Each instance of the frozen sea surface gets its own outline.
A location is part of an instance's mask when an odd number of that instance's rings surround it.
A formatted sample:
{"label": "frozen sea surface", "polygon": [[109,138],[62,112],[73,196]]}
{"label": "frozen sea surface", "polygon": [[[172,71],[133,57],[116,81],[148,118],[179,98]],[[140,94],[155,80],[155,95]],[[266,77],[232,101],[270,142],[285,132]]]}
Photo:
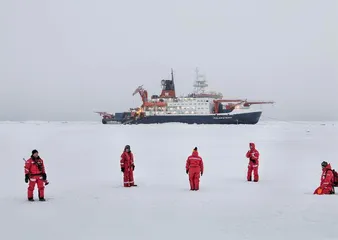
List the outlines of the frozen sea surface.
{"label": "frozen sea surface", "polygon": [[[113,240],[153,240],[204,239],[259,240],[312,239],[316,240],[337,239],[338,195],[324,196],[311,195],[320,182],[321,171],[320,164],[323,160],[330,162],[334,168],[338,168],[338,122],[275,122],[271,121],[249,126],[241,125],[227,125],[223,126],[172,124],[123,126],[81,122],[0,122],[1,169],[0,222],[2,239],[25,240],[35,239],[58,240],[74,239]],[[26,202],[27,185],[24,181],[23,157],[28,158],[35,147],[45,162],[50,185],[46,186],[46,202]],[[188,177],[185,173],[185,160],[196,145],[205,163],[205,172],[201,178],[200,191],[190,193]],[[126,144],[130,144],[135,156],[135,177],[138,188],[123,188],[119,162],[121,152]],[[255,142],[260,155],[260,183],[246,182],[247,161],[245,155],[250,141]]]}

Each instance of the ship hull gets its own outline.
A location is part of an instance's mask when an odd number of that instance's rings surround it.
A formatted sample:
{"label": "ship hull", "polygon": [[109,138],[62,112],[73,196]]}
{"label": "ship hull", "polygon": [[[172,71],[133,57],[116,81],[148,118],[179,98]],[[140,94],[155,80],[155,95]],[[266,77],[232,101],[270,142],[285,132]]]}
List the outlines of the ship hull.
{"label": "ship hull", "polygon": [[166,115],[148,116],[135,120],[131,120],[122,122],[122,124],[152,124],[171,123],[175,123],[198,124],[257,124],[261,116],[262,112],[259,111],[255,112],[235,114],[226,114],[194,115]]}

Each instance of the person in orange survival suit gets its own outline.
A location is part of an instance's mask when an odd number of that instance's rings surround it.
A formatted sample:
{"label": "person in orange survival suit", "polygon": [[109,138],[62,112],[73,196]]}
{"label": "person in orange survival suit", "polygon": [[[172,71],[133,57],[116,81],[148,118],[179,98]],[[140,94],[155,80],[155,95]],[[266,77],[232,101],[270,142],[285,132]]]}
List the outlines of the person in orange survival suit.
{"label": "person in orange survival suit", "polygon": [[39,200],[41,201],[45,201],[44,194],[44,184],[48,185],[47,177],[46,173],[43,159],[41,159],[37,150],[33,150],[32,153],[31,158],[26,161],[24,169],[25,173],[25,182],[27,183],[29,182],[28,190],[27,195],[28,193],[28,200],[30,201],[34,201],[33,194],[35,186],[36,183],[38,187],[38,192]]}
{"label": "person in orange survival suit", "polygon": [[189,174],[190,190],[195,191],[199,190],[199,186],[200,178],[203,174],[204,168],[203,159],[199,156],[197,147],[196,146],[193,150],[192,155],[189,156],[186,162],[186,173]]}
{"label": "person in orange survival suit", "polygon": [[334,183],[333,185],[334,179],[334,175],[330,164],[329,164],[325,161],[324,160],[321,164],[322,168],[321,182],[319,187],[315,190],[313,194],[323,195],[324,194],[333,194],[335,193],[334,188]]}
{"label": "person in orange survival suit", "polygon": [[126,145],[122,154],[121,153],[121,158],[120,162],[121,170],[122,171],[124,175],[123,179],[124,183],[124,187],[129,187],[138,186],[134,183],[134,179],[133,172],[135,168],[134,162],[134,158],[133,154],[130,149],[130,145]]}
{"label": "person in orange survival suit", "polygon": [[258,168],[259,166],[259,152],[257,151],[254,143],[249,143],[250,150],[246,153],[246,157],[249,158],[249,161],[247,175],[247,181],[251,181],[252,179],[252,171],[254,174],[254,182],[258,182],[259,180]]}

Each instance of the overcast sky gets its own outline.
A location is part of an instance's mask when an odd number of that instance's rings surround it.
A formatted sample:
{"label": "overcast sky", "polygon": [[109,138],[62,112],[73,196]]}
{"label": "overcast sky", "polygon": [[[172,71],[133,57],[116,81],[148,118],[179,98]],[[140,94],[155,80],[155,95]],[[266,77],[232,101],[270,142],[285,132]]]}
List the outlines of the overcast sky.
{"label": "overcast sky", "polygon": [[205,73],[209,84],[209,89],[222,92],[225,97],[237,97],[252,100],[274,100],[277,104],[263,106],[265,118],[284,120],[338,120],[337,96],[338,82],[338,0],[242,0],[133,0],[128,1],[104,0],[29,0],[2,0],[0,4],[0,82],[0,120],[101,120],[93,111],[123,111],[141,105],[140,97],[131,94],[142,83],[151,95],[160,93],[160,79],[170,78],[170,68],[174,68],[177,94],[186,94],[192,91],[192,85],[195,78],[195,68],[199,67],[201,73]]}

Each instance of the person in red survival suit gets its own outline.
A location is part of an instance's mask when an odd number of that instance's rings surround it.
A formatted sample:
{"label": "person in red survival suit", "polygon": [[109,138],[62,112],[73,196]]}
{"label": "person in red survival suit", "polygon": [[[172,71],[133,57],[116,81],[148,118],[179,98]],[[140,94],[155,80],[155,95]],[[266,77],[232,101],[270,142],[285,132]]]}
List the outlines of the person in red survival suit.
{"label": "person in red survival suit", "polygon": [[44,194],[45,183],[47,186],[48,184],[47,177],[46,173],[43,159],[41,159],[37,150],[33,150],[32,153],[31,158],[26,161],[25,164],[24,170],[25,174],[25,182],[28,183],[29,181],[27,196],[28,194],[28,200],[30,201],[34,201],[33,194],[35,186],[36,183],[38,187],[38,192],[39,200],[41,201],[45,201]]}
{"label": "person in red survival suit", "polygon": [[252,179],[252,171],[254,174],[254,182],[258,182],[259,180],[258,168],[259,166],[259,152],[257,151],[254,143],[249,143],[250,150],[246,153],[246,157],[249,158],[249,161],[247,175],[247,181],[251,181]]}
{"label": "person in red survival suit", "polygon": [[134,179],[133,172],[135,168],[134,162],[134,158],[133,154],[130,149],[130,145],[126,145],[122,154],[121,153],[121,157],[120,164],[122,173],[123,171],[124,177],[123,176],[124,183],[124,187],[129,187],[138,186],[134,183]]}
{"label": "person in red survival suit", "polygon": [[199,190],[200,175],[201,176],[203,175],[204,167],[203,161],[201,157],[199,156],[197,147],[196,146],[193,150],[192,155],[189,156],[186,162],[186,174],[189,174],[190,190],[195,191]]}
{"label": "person in red survival suit", "polygon": [[334,175],[330,164],[329,164],[325,161],[324,160],[321,164],[322,168],[321,182],[319,187],[315,190],[313,194],[323,195],[324,194],[333,194],[335,193],[334,188],[333,181],[334,183]]}

